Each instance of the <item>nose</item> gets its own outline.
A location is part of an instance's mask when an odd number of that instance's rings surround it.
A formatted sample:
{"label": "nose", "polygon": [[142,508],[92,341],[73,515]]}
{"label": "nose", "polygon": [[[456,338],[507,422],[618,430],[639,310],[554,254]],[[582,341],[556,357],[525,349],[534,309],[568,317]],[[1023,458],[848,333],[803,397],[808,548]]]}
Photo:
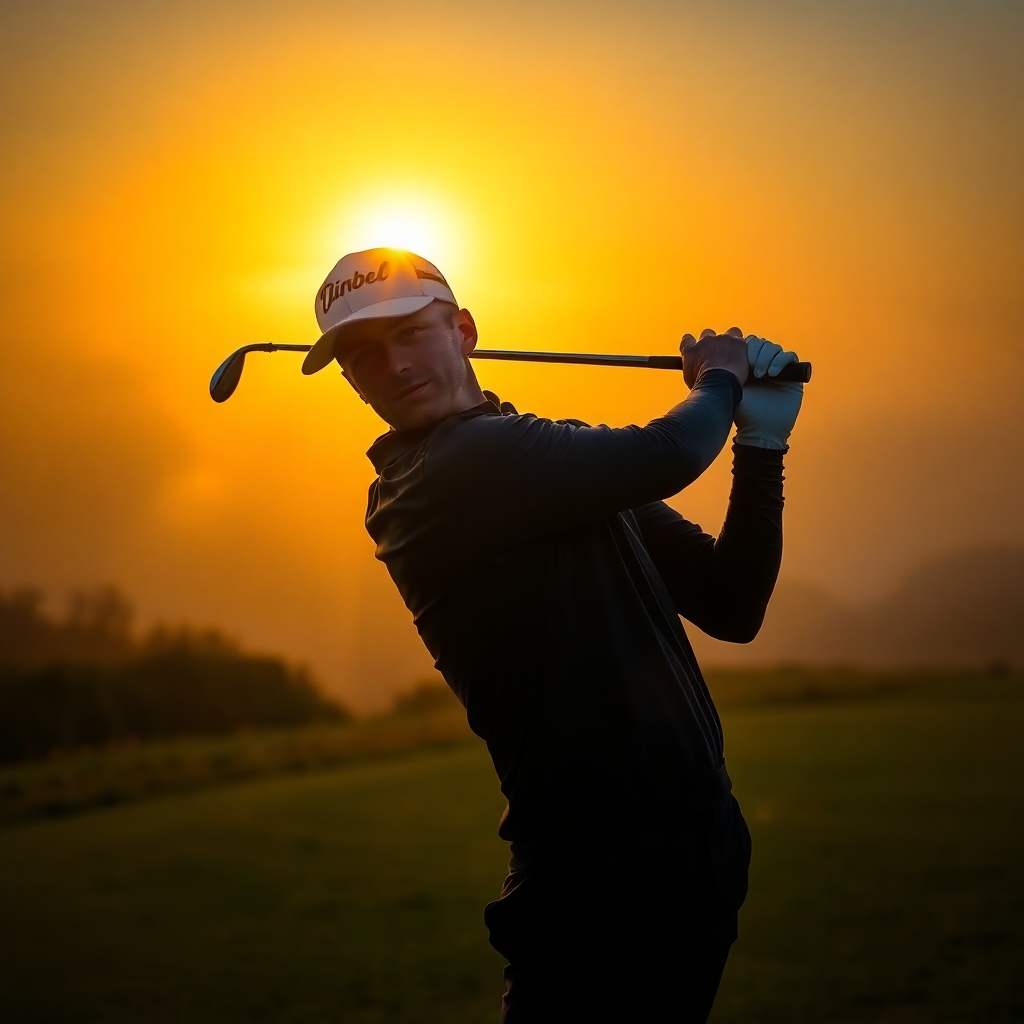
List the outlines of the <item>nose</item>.
{"label": "nose", "polygon": [[381,342],[385,364],[389,375],[396,377],[400,377],[409,372],[412,366],[408,351],[401,345],[394,343],[390,338]]}

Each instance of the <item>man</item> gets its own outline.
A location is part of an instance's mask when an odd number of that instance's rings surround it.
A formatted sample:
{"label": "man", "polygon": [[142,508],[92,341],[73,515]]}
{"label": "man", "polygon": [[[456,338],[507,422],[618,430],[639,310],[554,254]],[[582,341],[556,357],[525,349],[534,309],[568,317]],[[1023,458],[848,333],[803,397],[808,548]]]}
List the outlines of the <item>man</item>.
{"label": "man", "polygon": [[[686,400],[645,427],[614,429],[524,415],[480,389],[468,358],[477,341],[477,328],[436,267],[410,252],[371,250],[343,257],[320,290],[316,308],[322,335],[302,367],[311,374],[336,359],[356,392],[392,427],[368,451],[378,476],[370,488],[366,525],[440,672],[466,708],[471,729],[486,741],[508,803],[498,834],[511,843],[510,870],[500,897],[484,911],[492,944],[508,961],[501,1019],[507,1024],[555,1021],[704,1022],[710,1012],[746,891],[750,840],[725,770],[720,722],[680,622],[680,615],[719,639],[748,643],[759,629],[781,560],[782,456],[800,405],[800,384],[742,389],[749,374],[773,374],[796,356],[737,330],[682,339]],[[716,541],[662,503],[701,475],[723,447],[735,419],[733,491],[724,527]]]}

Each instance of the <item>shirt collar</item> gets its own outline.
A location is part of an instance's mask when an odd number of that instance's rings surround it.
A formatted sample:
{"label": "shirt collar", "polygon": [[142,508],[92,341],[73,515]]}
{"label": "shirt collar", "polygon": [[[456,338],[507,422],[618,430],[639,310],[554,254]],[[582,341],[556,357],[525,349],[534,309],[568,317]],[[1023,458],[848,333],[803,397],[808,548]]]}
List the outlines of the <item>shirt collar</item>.
{"label": "shirt collar", "polygon": [[[432,434],[442,424],[438,423],[426,428],[415,430],[390,430],[376,439],[366,453],[378,475],[390,463],[409,452]],[[516,412],[510,403],[502,403],[496,394],[484,390],[486,401],[474,407],[454,414],[441,422],[456,418],[466,420],[482,415],[500,415]]]}

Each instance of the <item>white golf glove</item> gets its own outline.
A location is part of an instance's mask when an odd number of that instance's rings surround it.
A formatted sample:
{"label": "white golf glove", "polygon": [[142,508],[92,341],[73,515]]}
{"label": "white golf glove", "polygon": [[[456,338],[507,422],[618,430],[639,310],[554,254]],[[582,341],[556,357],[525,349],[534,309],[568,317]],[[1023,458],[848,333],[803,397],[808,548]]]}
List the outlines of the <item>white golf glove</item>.
{"label": "white golf glove", "polygon": [[[798,382],[777,382],[767,386],[745,387],[735,415],[737,430],[734,440],[739,444],[772,449],[784,449],[802,404],[803,384]],[[752,378],[775,377],[784,365],[799,361],[796,353],[783,351],[782,347],[767,340],[751,335],[746,338],[750,371]]]}

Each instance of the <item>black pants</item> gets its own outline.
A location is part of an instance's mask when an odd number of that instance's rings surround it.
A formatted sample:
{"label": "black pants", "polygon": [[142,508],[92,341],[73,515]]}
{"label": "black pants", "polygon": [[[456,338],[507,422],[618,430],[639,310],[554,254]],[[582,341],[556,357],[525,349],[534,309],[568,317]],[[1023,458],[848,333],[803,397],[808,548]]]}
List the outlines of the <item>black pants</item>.
{"label": "black pants", "polygon": [[737,912],[745,897],[750,853],[749,835],[735,800],[729,795],[713,810],[684,821],[594,843],[572,842],[534,846],[513,845],[509,874],[500,898],[484,910],[492,946],[507,959],[502,1024],[534,1024],[587,1022],[703,1024],[708,1018],[737,927]]}

